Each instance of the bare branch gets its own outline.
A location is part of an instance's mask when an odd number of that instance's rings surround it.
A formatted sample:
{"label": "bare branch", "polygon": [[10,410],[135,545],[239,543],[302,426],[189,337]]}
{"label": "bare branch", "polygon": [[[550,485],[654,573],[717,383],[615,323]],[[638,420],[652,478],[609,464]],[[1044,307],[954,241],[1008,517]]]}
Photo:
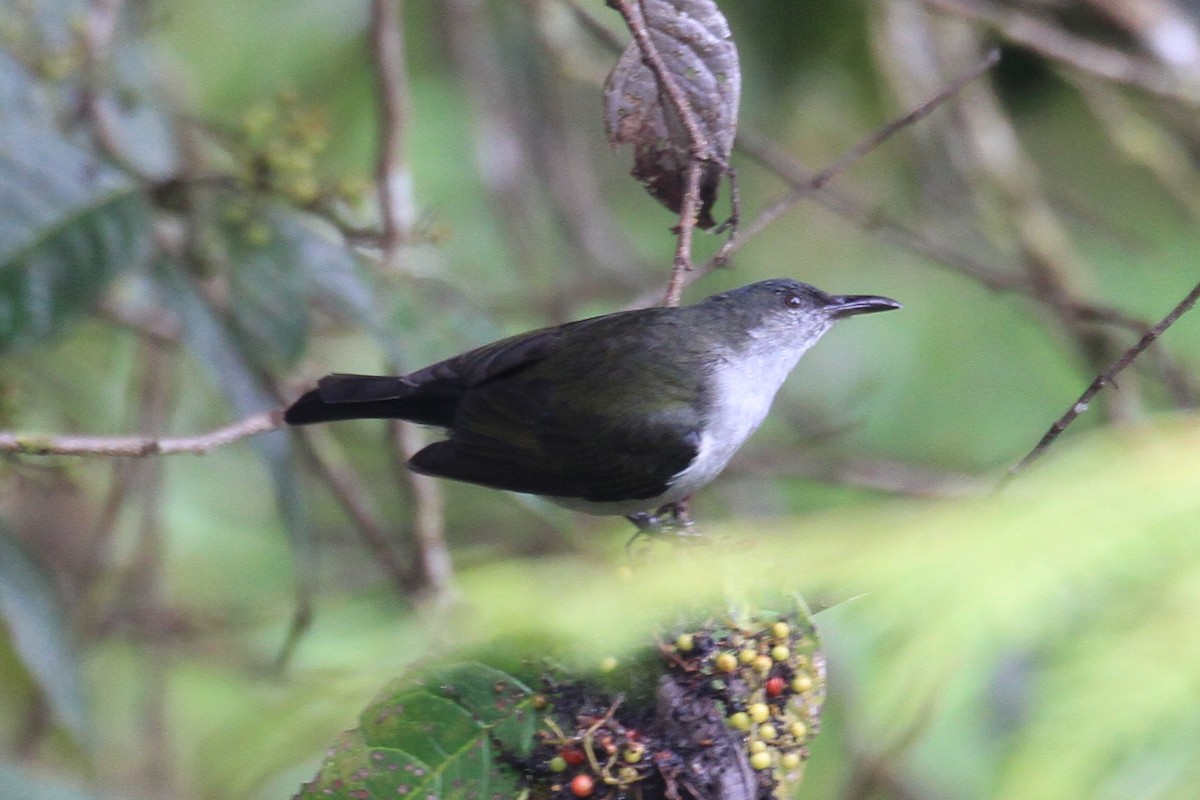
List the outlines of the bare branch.
{"label": "bare branch", "polygon": [[1115,385],[1115,378],[1129,366],[1156,340],[1200,299],[1200,283],[1198,283],[1178,305],[1160,322],[1142,336],[1139,341],[1127,350],[1107,369],[1096,377],[1067,412],[1056,421],[1033,449],[1008,472],[1010,479],[1043,454],[1073,421],[1087,411],[1091,402],[1106,385]]}
{"label": "bare branch", "polygon": [[139,457],[185,453],[203,455],[215,448],[261,433],[282,427],[282,411],[276,409],[250,416],[232,424],[207,433],[188,437],[171,437],[161,438],[146,436],[105,437],[95,436],[57,436],[0,432],[0,453],[47,456],[52,455],[120,457]]}

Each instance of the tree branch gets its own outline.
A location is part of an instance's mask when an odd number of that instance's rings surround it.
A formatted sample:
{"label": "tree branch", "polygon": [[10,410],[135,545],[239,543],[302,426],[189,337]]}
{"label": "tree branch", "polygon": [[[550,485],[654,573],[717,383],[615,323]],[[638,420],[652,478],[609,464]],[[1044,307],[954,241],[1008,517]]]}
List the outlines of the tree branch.
{"label": "tree branch", "polygon": [[224,427],[200,435],[184,437],[119,436],[115,437],[87,436],[57,436],[0,432],[0,453],[47,456],[52,455],[121,457],[143,457],[153,455],[172,455],[182,453],[205,455],[213,449],[253,435],[277,429],[282,426],[282,411],[275,409],[250,416]]}
{"label": "tree branch", "polygon": [[1115,380],[1118,375],[1135,361],[1141,354],[1200,299],[1200,283],[1198,283],[1178,305],[1160,322],[1144,334],[1139,341],[1127,350],[1107,369],[1096,377],[1066,413],[1057,420],[1037,444],[1020,462],[1010,469],[1008,479],[1012,478],[1044,453],[1075,419],[1087,411],[1091,402],[1106,385],[1116,386]]}

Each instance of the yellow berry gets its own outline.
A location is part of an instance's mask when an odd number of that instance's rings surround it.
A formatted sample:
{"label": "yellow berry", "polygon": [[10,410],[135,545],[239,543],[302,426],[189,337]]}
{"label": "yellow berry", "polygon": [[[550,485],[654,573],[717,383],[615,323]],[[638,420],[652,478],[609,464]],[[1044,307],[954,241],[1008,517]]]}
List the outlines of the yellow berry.
{"label": "yellow berry", "polygon": [[780,644],[772,648],[771,653],[771,657],[774,661],[781,662],[786,661],[790,655],[790,651],[787,646]]}
{"label": "yellow berry", "polygon": [[767,744],[761,740],[752,740],[747,747],[750,754],[754,754],[766,751],[767,749]]}
{"label": "yellow berry", "polygon": [[739,651],[738,655],[738,659],[742,664],[747,665],[753,662],[757,656],[757,652],[753,649],[745,648]]}
{"label": "yellow berry", "polygon": [[791,724],[788,729],[789,734],[798,742],[802,742],[807,735],[808,730],[806,725],[802,722],[796,721]]}
{"label": "yellow berry", "polygon": [[718,671],[728,673],[733,672],[737,667],[737,660],[730,652],[723,652],[718,654],[714,661],[714,665]]}
{"label": "yellow berry", "polygon": [[645,749],[643,745],[636,743],[632,743],[629,747],[625,749],[623,756],[626,762],[632,764],[640,762],[643,756]]}
{"label": "yellow berry", "polygon": [[606,673],[615,670],[618,665],[618,660],[614,657],[610,656],[603,659],[602,660],[599,665],[601,671]]}
{"label": "yellow berry", "polygon": [[757,734],[761,739],[769,741],[777,738],[778,734],[775,726],[769,723],[765,723],[760,725],[757,731]]}
{"label": "yellow berry", "polygon": [[802,761],[800,754],[794,750],[781,754],[780,761],[780,766],[787,770],[793,770],[799,767]]}
{"label": "yellow berry", "polygon": [[749,715],[745,712],[736,712],[729,717],[729,725],[733,728],[745,732],[750,730],[751,724]]}
{"label": "yellow berry", "polygon": [[791,683],[792,691],[798,693],[802,693],[810,691],[813,687],[813,681],[811,677],[805,673],[800,672],[795,675]]}
{"label": "yellow berry", "polygon": [[748,706],[747,711],[749,717],[753,722],[761,724],[767,721],[770,715],[770,708],[764,703],[755,703]]}
{"label": "yellow berry", "polygon": [[771,635],[777,639],[786,639],[790,632],[790,627],[785,621],[778,621],[771,626]]}
{"label": "yellow berry", "polygon": [[770,767],[771,763],[771,759],[770,754],[764,751],[756,753],[750,756],[749,761],[752,768],[759,770],[764,770]]}
{"label": "yellow berry", "polygon": [[765,675],[770,672],[773,664],[773,661],[771,657],[766,655],[759,655],[754,658],[753,666],[756,671]]}
{"label": "yellow berry", "polygon": [[690,633],[683,633],[678,636],[675,643],[676,649],[681,652],[689,652],[695,647],[694,635]]}

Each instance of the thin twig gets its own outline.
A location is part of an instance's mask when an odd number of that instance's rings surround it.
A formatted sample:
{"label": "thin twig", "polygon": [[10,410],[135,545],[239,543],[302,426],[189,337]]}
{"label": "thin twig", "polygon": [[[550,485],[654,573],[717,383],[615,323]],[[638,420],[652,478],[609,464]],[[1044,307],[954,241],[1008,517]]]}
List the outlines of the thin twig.
{"label": "thin twig", "polygon": [[1000,62],[1000,50],[994,47],[973,67],[958,77],[931,98],[907,113],[891,121],[862,139],[811,179],[812,189],[820,189],[851,165],[861,159],[896,133],[926,117],[969,84],[985,74]]}
{"label": "thin twig", "polygon": [[1160,322],[1144,334],[1139,341],[1127,350],[1107,369],[1096,377],[1073,405],[1050,428],[1037,444],[1020,462],[1010,469],[1008,476],[1009,480],[1043,454],[1072,422],[1087,410],[1091,402],[1106,385],[1115,385],[1115,378],[1129,366],[1156,340],[1200,299],[1200,283],[1198,283],[1178,305]]}
{"label": "thin twig", "polygon": [[677,242],[673,266],[666,291],[662,301],[663,306],[671,307],[679,305],[685,283],[685,276],[692,271],[691,252],[696,216],[700,207],[699,188],[703,162],[693,158],[688,164],[677,238]]}
{"label": "thin twig", "polygon": [[850,166],[867,155],[896,133],[926,117],[969,84],[999,63],[1000,51],[994,48],[973,68],[957,78],[932,97],[909,112],[893,120],[859,140],[837,159],[820,171],[799,181],[792,182],[793,189],[769,204],[742,232],[743,238],[730,240],[704,267],[705,271],[720,266],[749,239],[765,228],[803,198],[823,188]]}
{"label": "thin twig", "polygon": [[62,436],[0,432],[0,453],[46,456],[54,455],[75,456],[137,457],[186,453],[203,455],[215,448],[261,433],[277,429],[283,424],[280,409],[255,414],[221,428],[195,436],[162,438],[144,435],[111,437],[93,436]]}
{"label": "thin twig", "polygon": [[410,594],[416,587],[414,571],[403,567],[391,545],[392,534],[380,520],[371,498],[363,488],[363,483],[352,468],[327,456],[332,439],[318,425],[301,429],[299,440],[301,451],[352,520],[359,536],[395,589],[402,595]]}

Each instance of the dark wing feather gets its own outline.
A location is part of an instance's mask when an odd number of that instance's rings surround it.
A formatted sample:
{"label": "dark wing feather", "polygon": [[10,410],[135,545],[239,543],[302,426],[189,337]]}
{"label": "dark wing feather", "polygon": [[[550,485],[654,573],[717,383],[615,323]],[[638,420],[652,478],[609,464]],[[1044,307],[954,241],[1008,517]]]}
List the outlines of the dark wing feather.
{"label": "dark wing feather", "polygon": [[698,450],[700,421],[693,407],[681,403],[634,415],[595,414],[585,403],[562,403],[552,382],[526,379],[515,384],[501,380],[483,385],[463,396],[450,440],[429,446],[414,456],[409,465],[420,472],[507,490],[600,502],[653,498],[668,489],[669,479],[689,465]]}
{"label": "dark wing feather", "polygon": [[513,373],[533,364],[553,353],[561,335],[561,328],[549,328],[512,337],[484,346],[401,377],[346,374],[331,374],[321,379],[316,390],[308,392],[287,409],[284,420],[290,425],[299,425],[350,419],[398,419],[449,428],[454,424],[457,406],[465,391],[484,382]]}

